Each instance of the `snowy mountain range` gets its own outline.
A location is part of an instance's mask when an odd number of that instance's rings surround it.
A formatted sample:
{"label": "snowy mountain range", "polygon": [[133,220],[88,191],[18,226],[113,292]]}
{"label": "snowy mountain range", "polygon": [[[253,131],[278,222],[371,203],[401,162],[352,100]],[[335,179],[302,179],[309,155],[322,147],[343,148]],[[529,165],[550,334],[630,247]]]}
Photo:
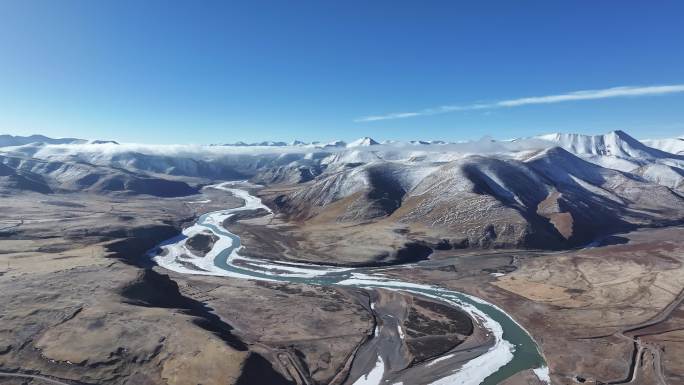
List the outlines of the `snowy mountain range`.
{"label": "snowy mountain range", "polygon": [[670,153],[680,155],[684,155],[684,138],[680,137],[681,138],[658,139],[644,140],[641,142],[650,147],[654,148]]}
{"label": "snowy mountain range", "polygon": [[0,135],[0,147],[15,146],[23,145],[33,143],[58,144],[72,144],[87,143],[87,140],[72,138],[60,138],[56,139],[47,137],[42,135],[20,136],[14,136],[4,134],[6,135]]}
{"label": "snowy mountain range", "polygon": [[297,182],[293,177],[302,169],[306,169],[304,179],[351,164],[362,164],[382,161],[418,165],[448,162],[472,155],[508,157],[514,159],[525,157],[527,153],[557,146],[589,162],[606,168],[632,173],[652,182],[674,189],[681,189],[684,166],[684,139],[680,138],[639,142],[621,130],[601,135],[589,135],[557,133],[507,141],[497,141],[487,138],[477,141],[454,143],[446,143],[441,141],[379,142],[367,136],[349,143],[336,141],[324,144],[295,141],[288,144],[284,142],[238,143],[221,146],[120,144],[114,141],[88,140],[70,138],[54,139],[39,135],[27,137],[0,135],[0,154],[6,157],[26,158],[65,162],[73,161],[106,167],[114,167],[136,172],[215,179],[231,179],[253,177],[272,183]]}
{"label": "snowy mountain range", "polygon": [[289,186],[285,189],[264,189],[264,199],[286,216],[303,222],[330,223],[405,223],[420,229],[426,242],[431,239],[456,247],[560,247],[587,242],[599,236],[638,227],[684,221],[684,158],[681,138],[640,142],[621,130],[602,135],[588,135],[556,133],[529,138],[501,141],[485,138],[478,141],[455,143],[421,141],[381,143],[367,136],[349,143],[338,141],[325,144],[296,141],[204,146],[188,145],[147,145],[73,139],[53,139],[41,136],[22,137],[0,136],[0,193],[6,195],[27,191],[44,194],[76,192],[173,196],[193,194],[199,185],[219,180],[246,179],[269,186]]}

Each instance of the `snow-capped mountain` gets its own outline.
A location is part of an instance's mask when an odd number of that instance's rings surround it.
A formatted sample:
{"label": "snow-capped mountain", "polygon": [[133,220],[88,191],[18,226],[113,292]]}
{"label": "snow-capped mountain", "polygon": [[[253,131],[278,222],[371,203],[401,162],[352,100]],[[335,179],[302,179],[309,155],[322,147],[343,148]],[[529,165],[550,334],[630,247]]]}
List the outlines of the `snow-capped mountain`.
{"label": "snow-capped mountain", "polygon": [[16,157],[0,155],[0,193],[11,194],[20,191],[29,191],[41,193],[66,192],[123,193],[144,194],[165,197],[180,196],[195,193],[196,189],[181,181],[168,180],[164,178],[141,174],[118,168],[97,165],[75,161],[66,162],[41,160],[33,158]]}
{"label": "snow-capped mountain", "polygon": [[404,224],[425,242],[450,247],[564,247],[588,242],[600,236],[637,227],[684,222],[684,156],[650,147],[619,130],[603,135],[556,134],[506,141],[484,138],[474,142],[452,143],[421,141],[406,142],[386,141],[381,144],[367,136],[348,144],[338,141],[323,145],[295,141],[289,144],[281,142],[239,143],[225,146],[155,145],[41,139],[38,143],[29,139],[9,142],[12,146],[0,148],[0,193],[9,194],[25,191],[43,194],[78,191],[102,194],[130,193],[172,196],[194,193],[193,183],[235,179],[248,179],[268,186],[287,185],[274,195],[264,192],[264,199],[284,215],[307,223],[383,223]]}
{"label": "snow-capped mountain", "polygon": [[294,143],[290,144],[280,141],[267,141],[247,143],[242,141],[237,141],[239,142],[221,144],[221,146],[244,147],[258,147],[256,146],[265,147],[281,147],[291,145],[293,146],[303,144],[303,142],[295,141],[297,144]]}
{"label": "snow-capped mountain", "polygon": [[365,147],[377,145],[380,143],[369,137],[362,137],[346,145],[347,148],[364,147]]}
{"label": "snow-capped mountain", "polygon": [[[364,163],[348,163],[348,167],[328,168],[319,175],[282,194],[270,197],[282,212],[299,221],[350,223],[386,220],[390,223],[405,223],[449,244],[471,247],[559,247],[584,243],[607,233],[626,230],[641,225],[684,220],[684,199],[670,187],[657,184],[637,175],[595,165],[559,147],[551,147],[516,157],[505,154],[483,156],[467,155],[446,163],[391,161],[380,159]],[[662,181],[672,186],[672,180]]]}
{"label": "snow-capped mountain", "polygon": [[684,174],[684,156],[648,146],[622,131],[614,131],[603,135],[557,134],[542,135],[536,138],[553,143],[590,162],[606,168],[629,172],[654,183],[678,190],[682,190],[682,178],[680,174]]}
{"label": "snow-capped mountain", "polygon": [[323,147],[326,148],[335,148],[346,147],[347,145],[347,143],[341,140],[337,140],[326,143]]}
{"label": "snow-capped mountain", "polygon": [[111,140],[93,140],[88,143],[93,144],[111,144],[118,145],[119,143],[115,141]]}
{"label": "snow-capped mountain", "polygon": [[684,155],[684,137],[680,137],[678,138],[642,140],[642,142],[650,147],[658,149],[672,154],[679,155]]}
{"label": "snow-capped mountain", "polygon": [[[343,176],[332,177],[338,173],[345,173],[351,170],[375,170],[376,164],[391,164],[406,170],[407,174],[436,167],[479,155],[482,160],[493,158],[526,162],[532,156],[554,147],[564,148],[566,152],[583,161],[581,168],[589,170],[588,163],[610,170],[616,170],[630,175],[635,179],[666,187],[681,194],[684,187],[684,156],[648,146],[620,130],[601,135],[563,134],[559,133],[506,141],[499,141],[489,138],[469,142],[447,143],[440,141],[413,141],[409,142],[387,141],[380,143],[367,136],[348,144],[340,140],[323,145],[294,141],[288,144],[283,142],[235,143],[231,145],[208,146],[186,145],[148,145],[72,139],[53,139],[41,136],[19,137],[1,136],[9,146],[0,148],[0,155],[16,158],[29,158],[52,162],[87,164],[123,170],[152,177],[189,177],[209,180],[250,179],[267,184],[281,183],[298,184],[328,180],[356,180]],[[673,151],[681,140],[675,139],[665,142],[648,142]],[[555,157],[554,163],[563,163],[563,157]],[[339,182],[326,182],[339,187]]]}
{"label": "snow-capped mountain", "polygon": [[630,136],[626,133],[620,130],[601,135],[593,135],[571,134],[557,133],[538,136],[538,138],[552,142],[575,154],[580,155],[610,156],[620,158],[651,159],[666,158],[670,155],[661,151],[648,146],[642,143]]}
{"label": "snow-capped mountain", "polygon": [[80,139],[74,138],[50,138],[42,135],[20,136],[4,135],[0,135],[0,147],[19,146],[34,143],[57,144],[70,144],[87,143],[87,140]]}

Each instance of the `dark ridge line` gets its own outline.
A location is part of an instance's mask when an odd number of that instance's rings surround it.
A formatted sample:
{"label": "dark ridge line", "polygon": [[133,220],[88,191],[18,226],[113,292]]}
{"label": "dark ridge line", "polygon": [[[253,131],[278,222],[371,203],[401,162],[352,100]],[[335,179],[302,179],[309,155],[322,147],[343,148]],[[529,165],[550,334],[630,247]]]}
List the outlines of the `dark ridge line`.
{"label": "dark ridge line", "polygon": [[107,250],[115,252],[110,258],[116,258],[128,264],[142,269],[141,273],[137,280],[120,290],[120,295],[127,299],[126,303],[137,306],[180,309],[185,314],[195,317],[192,322],[197,326],[213,333],[234,349],[241,351],[247,351],[247,345],[238,338],[232,334],[233,327],[226,323],[217,315],[213,313],[213,309],[201,302],[183,295],[180,291],[178,284],[167,275],[157,272],[152,269],[153,264],[151,260],[138,256],[157,244],[177,234],[178,230],[172,226],[165,225],[148,228],[143,228],[139,237],[133,237],[114,242],[107,245]]}
{"label": "dark ridge line", "polygon": [[232,333],[233,327],[224,321],[214,313],[212,308],[201,302],[181,294],[178,284],[167,275],[161,274],[151,269],[144,269],[136,281],[120,290],[120,294],[127,299],[125,303],[143,307],[177,309],[188,315],[195,317],[192,322],[201,328],[211,332],[220,338],[231,347],[239,351],[248,351],[247,345]]}
{"label": "dark ridge line", "polygon": [[270,385],[295,385],[294,382],[287,379],[281,374],[274,369],[272,364],[261,355],[256,353],[251,353],[248,357],[243,367],[242,373],[236,382],[236,385],[253,385],[257,384]]}
{"label": "dark ridge line", "polygon": [[630,360],[630,364],[626,378],[615,381],[608,382],[605,384],[615,385],[622,384],[626,384],[632,382],[636,377],[636,369],[637,359],[640,351],[638,343],[635,338],[633,341],[633,347],[631,356]]}

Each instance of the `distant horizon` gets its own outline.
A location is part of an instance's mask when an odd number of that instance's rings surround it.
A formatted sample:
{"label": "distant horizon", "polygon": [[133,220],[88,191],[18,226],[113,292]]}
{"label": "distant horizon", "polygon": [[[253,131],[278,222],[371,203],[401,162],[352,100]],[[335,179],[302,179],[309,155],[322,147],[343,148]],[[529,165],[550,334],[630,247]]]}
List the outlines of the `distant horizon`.
{"label": "distant horizon", "polygon": [[638,140],[648,140],[675,139],[684,138],[684,132],[678,135],[661,137],[642,137],[633,135],[629,130],[619,129],[615,129],[597,133],[588,133],[564,131],[548,131],[529,136],[507,137],[496,137],[489,135],[484,135],[478,138],[464,140],[456,139],[417,138],[413,139],[401,140],[388,137],[378,137],[369,135],[353,138],[340,138],[320,139],[309,141],[297,138],[287,139],[274,139],[266,138],[262,140],[254,141],[239,140],[229,141],[222,141],[207,143],[198,143],[160,142],[140,142],[119,140],[115,138],[95,137],[79,137],[71,135],[59,136],[54,136],[38,133],[34,133],[26,135],[21,135],[3,131],[0,131],[0,136],[8,135],[15,137],[20,137],[43,136],[52,139],[71,139],[91,141],[112,141],[121,144],[162,145],[193,145],[204,146],[234,144],[242,142],[248,145],[266,142],[290,144],[295,141],[300,141],[308,145],[316,143],[322,145],[341,140],[347,144],[366,137],[373,139],[381,144],[385,141],[394,141],[407,143],[413,141],[442,141],[448,143],[473,142],[489,138],[496,141],[507,141],[515,139],[524,139],[551,134],[573,134],[593,136],[603,135],[618,131],[624,132],[628,135]]}

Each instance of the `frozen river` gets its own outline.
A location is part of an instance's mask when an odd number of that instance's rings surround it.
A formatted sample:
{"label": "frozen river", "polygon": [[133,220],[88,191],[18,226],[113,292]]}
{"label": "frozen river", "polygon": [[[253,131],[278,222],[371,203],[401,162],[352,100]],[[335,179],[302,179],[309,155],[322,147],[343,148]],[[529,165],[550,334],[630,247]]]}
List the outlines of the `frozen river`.
{"label": "frozen river", "polygon": [[[191,226],[183,230],[183,234],[162,243],[149,254],[159,266],[181,273],[212,275],[255,280],[263,280],[332,286],[347,286],[363,288],[377,288],[409,292],[431,298],[459,308],[471,316],[476,327],[484,328],[492,342],[481,351],[476,351],[464,362],[464,352],[448,353],[422,364],[424,371],[428,367],[439,373],[439,377],[431,384],[496,384],[521,370],[533,369],[540,379],[548,382],[548,370],[535,342],[525,330],[501,309],[479,298],[435,286],[389,279],[368,268],[345,268],[270,261],[242,256],[238,253],[241,249],[240,238],[223,227],[222,222],[239,211],[263,209],[270,213],[270,209],[247,191],[249,184],[228,182],[207,187],[222,190],[244,200],[242,207],[205,213]],[[374,367],[358,379],[353,384],[392,384],[402,382],[386,370],[386,358],[380,352]],[[212,232],[218,238],[210,251],[203,256],[194,255],[185,245],[185,240],[196,234]]]}

